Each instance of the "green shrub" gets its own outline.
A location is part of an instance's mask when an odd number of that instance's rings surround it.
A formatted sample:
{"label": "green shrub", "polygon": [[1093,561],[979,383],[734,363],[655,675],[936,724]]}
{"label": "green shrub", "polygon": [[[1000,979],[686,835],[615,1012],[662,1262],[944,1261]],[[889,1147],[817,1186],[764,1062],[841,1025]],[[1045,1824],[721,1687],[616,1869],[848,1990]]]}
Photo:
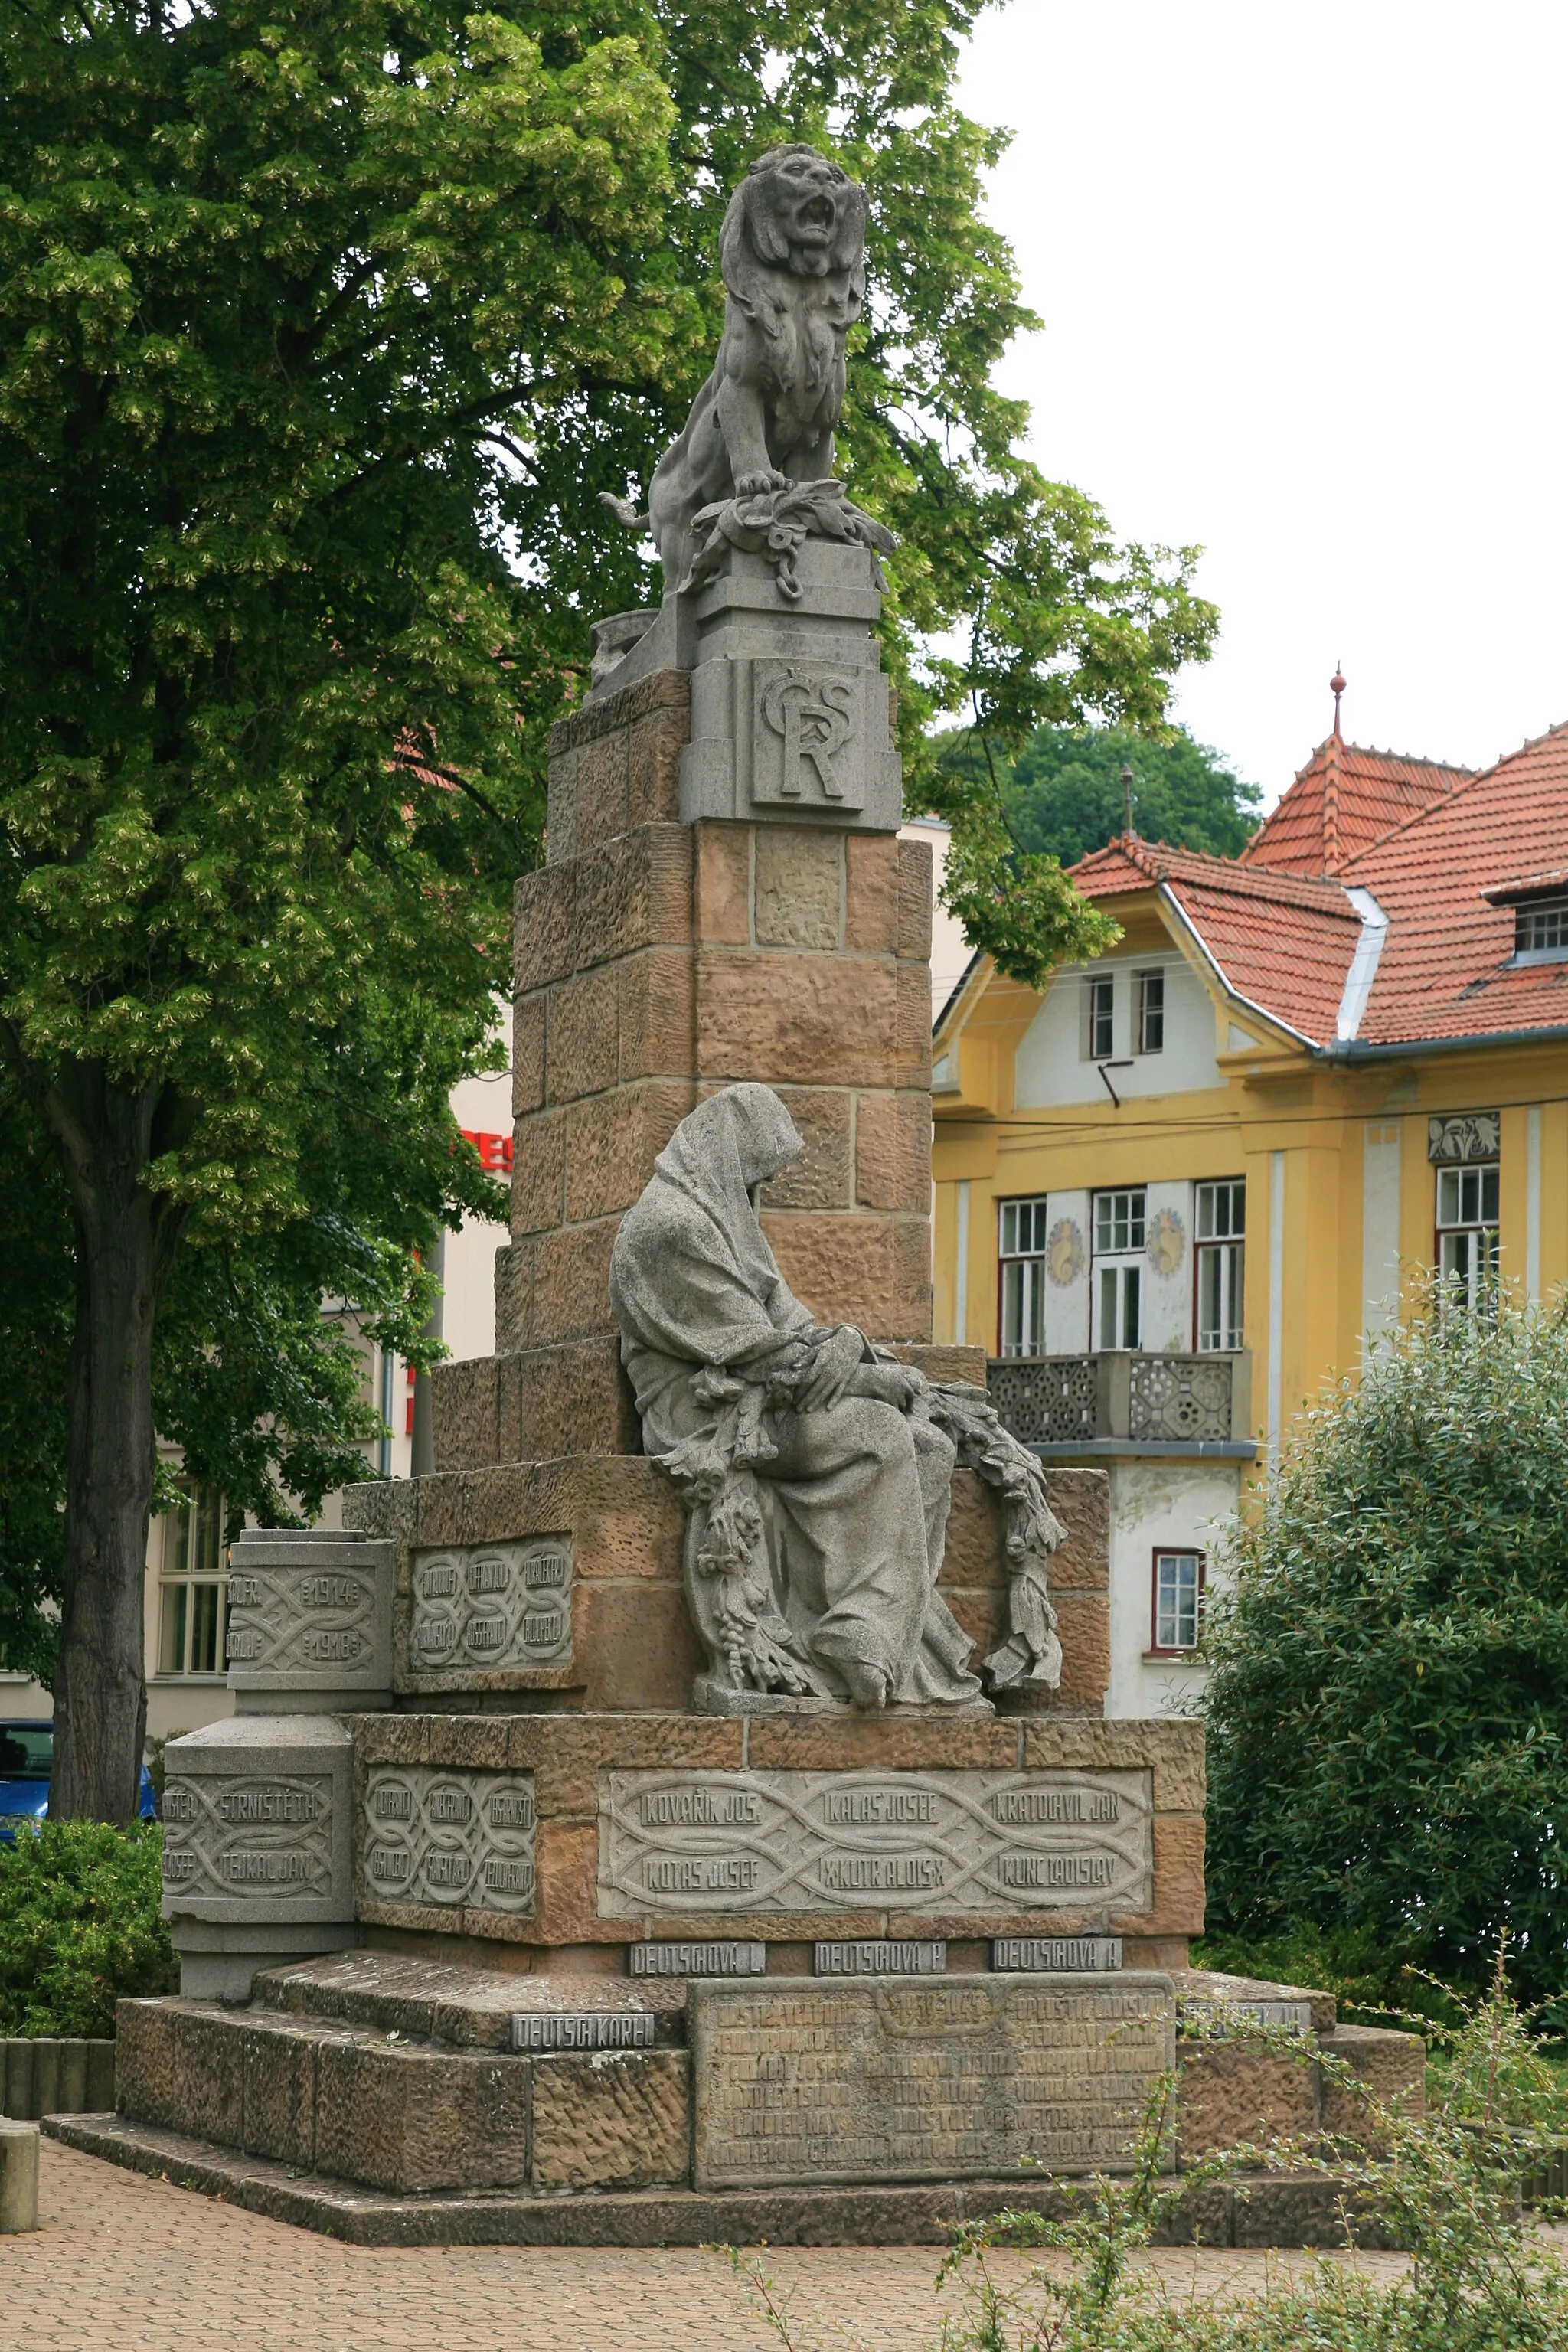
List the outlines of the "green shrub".
{"label": "green shrub", "polygon": [[19,1828],[14,1846],[0,1846],[0,2032],[14,2035],[105,2036],[114,2032],[114,2003],[121,1997],[176,1990],[179,1968],[160,1911],[162,1833],[155,1822],[123,1830],[88,1821],[45,1822],[36,1829]]}
{"label": "green shrub", "polygon": [[1208,1888],[1216,1927],[1252,1944],[1312,1928],[1337,1938],[1378,2002],[1391,1994],[1393,1970],[1412,1960],[1459,1983],[1480,1984],[1500,1932],[1510,1931],[1515,1977],[1530,1998],[1556,1994],[1568,1977],[1568,1302],[1528,1312],[1501,1300],[1494,1315],[1472,1318],[1435,1300],[1381,1349],[1358,1384],[1347,1381],[1312,1412],[1260,1507],[1237,1533],[1234,1595],[1217,1607],[1210,1634]]}

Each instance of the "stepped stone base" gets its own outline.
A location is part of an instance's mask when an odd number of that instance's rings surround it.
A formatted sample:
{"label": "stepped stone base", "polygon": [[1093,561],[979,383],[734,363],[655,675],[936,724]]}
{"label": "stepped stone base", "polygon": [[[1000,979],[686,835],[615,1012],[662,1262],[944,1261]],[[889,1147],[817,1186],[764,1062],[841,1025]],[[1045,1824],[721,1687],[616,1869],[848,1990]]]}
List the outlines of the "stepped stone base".
{"label": "stepped stone base", "polygon": [[[1037,2128],[1047,2136],[1066,2120],[1052,2101],[1098,2103],[1119,2147],[1155,2065],[1170,2063],[1171,1979],[1131,1972],[1101,1977],[1091,1990],[1104,2015],[1085,2032],[1087,1978],[1005,1977],[802,1983],[776,1973],[736,1986],[574,1973],[525,1977],[353,1950],[264,1973],[246,2010],[172,1998],[120,2004],[115,2116],[53,2116],[47,2127],[68,2145],[325,2232],[368,2243],[943,2242],[952,2221],[1013,2205],[1059,2211],[1062,2177],[1011,2176],[1010,2125],[989,2109],[979,2077],[973,2126],[940,2114],[957,2147],[990,2149],[968,2181],[910,2179],[864,2185],[797,2178],[794,2185],[702,2185],[750,2104],[743,2082],[756,2003],[771,2012],[764,2042],[804,2004],[823,2010],[814,2037],[831,2045],[837,2006],[858,2042],[872,2032],[864,2010],[927,2000],[1060,2006],[1069,2022],[1016,2054],[1015,2098],[1045,2098]],[[1387,2098],[1420,2109],[1424,2049],[1415,2036],[1338,2027],[1327,1996],[1311,1996],[1318,2026],[1295,2063],[1254,2039],[1174,2043],[1180,2083],[1173,2161],[1182,2167],[1243,2137],[1354,2129],[1354,2109],[1317,2062],[1328,2052]],[[1177,2230],[1216,2244],[1339,2243],[1336,2182],[1261,2174],[1238,2189],[1198,2191]],[[584,2053],[513,2054],[511,2016],[566,2011],[648,2014],[652,2039],[646,2047]],[[1185,1971],[1181,1990],[1210,2003],[1282,1993]],[[896,2093],[871,2087],[863,2127],[885,2128]],[[1142,2052],[1109,2019],[1113,2007],[1143,2016]],[[741,2058],[715,2073],[715,2045],[727,2035]],[[816,2130],[831,2134],[843,2117],[812,2110]]]}
{"label": "stepped stone base", "polygon": [[[364,2247],[466,2245],[618,2247],[738,2245],[947,2245],[956,2224],[1012,2209],[1064,2215],[1067,2184],[1042,2187],[1037,2174],[1005,2181],[719,2192],[657,2189],[581,2196],[453,2193],[402,2197],[360,2189],[173,2131],[132,2123],[113,2114],[49,2116],[42,2128],[65,2146],[281,2221]],[[1195,2194],[1157,2242],[1249,2248],[1344,2246],[1345,2185],[1329,2177],[1258,2173]],[[1355,2218],[1356,2243],[1369,2250],[1396,2250],[1397,2242],[1369,2213]]]}

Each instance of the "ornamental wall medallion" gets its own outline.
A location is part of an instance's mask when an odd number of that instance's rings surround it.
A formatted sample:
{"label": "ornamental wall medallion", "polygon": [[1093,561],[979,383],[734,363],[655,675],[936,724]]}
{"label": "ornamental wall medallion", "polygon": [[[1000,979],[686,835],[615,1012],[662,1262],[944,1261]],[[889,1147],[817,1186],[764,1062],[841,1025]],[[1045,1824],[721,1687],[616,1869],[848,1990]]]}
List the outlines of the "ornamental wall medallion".
{"label": "ornamental wall medallion", "polygon": [[1146,1241],[1146,1255],[1153,1272],[1165,1279],[1173,1276],[1182,1265],[1185,1251],[1185,1234],[1182,1219],[1174,1209],[1167,1207],[1159,1211],[1150,1223]]}
{"label": "ornamental wall medallion", "polygon": [[1047,1241],[1047,1265],[1050,1280],[1057,1287],[1066,1287],[1077,1281],[1083,1273],[1086,1262],[1084,1240],[1079,1225],[1070,1218],[1062,1217],[1051,1227]]}

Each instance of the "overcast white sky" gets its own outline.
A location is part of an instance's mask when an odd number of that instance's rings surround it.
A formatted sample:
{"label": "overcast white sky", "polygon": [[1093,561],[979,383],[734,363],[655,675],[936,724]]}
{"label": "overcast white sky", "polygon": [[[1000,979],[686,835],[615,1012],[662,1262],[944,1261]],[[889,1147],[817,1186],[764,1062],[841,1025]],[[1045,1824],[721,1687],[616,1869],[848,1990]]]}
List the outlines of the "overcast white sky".
{"label": "overcast white sky", "polygon": [[1330,675],[1343,661],[1345,735],[1354,740],[1479,766],[1568,715],[1568,285],[1564,283],[1568,8],[1562,0],[1015,0],[983,17],[960,87],[966,110],[1019,133],[992,184],[990,215],[1009,237],[1044,331],[1016,347],[1002,380],[1033,406],[1032,452],[1046,470],[1098,498],[1120,537],[1205,546],[1198,584],[1222,609],[1222,638],[1209,666],[1184,673],[1175,714],[1275,798],[1331,724]]}

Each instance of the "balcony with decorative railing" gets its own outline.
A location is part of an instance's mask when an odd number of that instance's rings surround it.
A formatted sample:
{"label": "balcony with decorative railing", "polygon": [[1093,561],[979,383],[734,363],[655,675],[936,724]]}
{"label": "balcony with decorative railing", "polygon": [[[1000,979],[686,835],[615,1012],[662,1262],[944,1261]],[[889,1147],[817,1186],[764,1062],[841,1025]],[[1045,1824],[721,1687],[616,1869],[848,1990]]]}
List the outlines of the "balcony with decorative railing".
{"label": "balcony with decorative railing", "polygon": [[1079,1356],[993,1359],[987,1367],[990,1400],[1011,1434],[1044,1456],[1057,1459],[1121,1454],[1251,1460],[1258,1450],[1250,1432],[1251,1357],[1246,1350],[1233,1353],[1155,1353],[1109,1351]]}

